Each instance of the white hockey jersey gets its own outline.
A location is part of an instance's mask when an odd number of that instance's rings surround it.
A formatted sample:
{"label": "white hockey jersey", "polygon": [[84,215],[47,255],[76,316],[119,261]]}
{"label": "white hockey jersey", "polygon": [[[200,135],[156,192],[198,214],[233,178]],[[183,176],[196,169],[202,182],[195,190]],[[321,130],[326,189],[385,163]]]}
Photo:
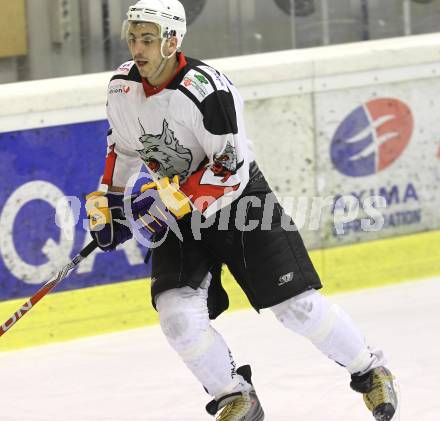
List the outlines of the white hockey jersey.
{"label": "white hockey jersey", "polygon": [[243,117],[243,101],[236,89],[226,76],[202,62],[185,57],[183,53],[178,53],[178,68],[174,78],[166,85],[156,88],[152,87],[141,77],[133,60],[122,64],[111,79],[108,88],[107,114],[110,126],[108,134],[108,151],[102,184],[124,187],[131,176],[138,173],[143,165],[147,168],[152,178],[179,176],[182,191],[189,197],[193,205],[207,217],[239,197],[249,180],[249,165],[254,159],[251,144],[246,135]]}

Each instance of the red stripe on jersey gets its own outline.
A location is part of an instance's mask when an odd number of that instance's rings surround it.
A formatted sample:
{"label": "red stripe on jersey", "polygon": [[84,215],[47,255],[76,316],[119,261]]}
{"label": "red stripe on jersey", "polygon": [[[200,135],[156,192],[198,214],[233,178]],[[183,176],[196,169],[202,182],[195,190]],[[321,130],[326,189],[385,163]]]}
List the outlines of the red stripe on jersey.
{"label": "red stripe on jersey", "polygon": [[196,206],[199,211],[203,213],[212,203],[229,192],[238,190],[240,183],[233,186],[224,187],[216,185],[206,184],[200,184],[201,179],[205,171],[212,171],[208,168],[202,168],[202,169],[192,174],[185,183],[180,186],[180,190],[188,196],[193,204]]}
{"label": "red stripe on jersey", "polygon": [[176,76],[187,64],[186,58],[185,57],[183,53],[177,53],[178,65],[177,69],[176,69],[171,78],[158,87],[155,87],[149,84],[147,80],[143,76],[142,79],[142,83],[144,90],[145,93],[147,97],[150,96],[154,95],[160,92],[167,87]]}
{"label": "red stripe on jersey", "polygon": [[104,174],[103,176],[102,183],[111,186],[113,185],[113,176],[116,162],[117,156],[116,152],[114,151],[115,145],[111,145],[109,153],[108,153],[106,158]]}

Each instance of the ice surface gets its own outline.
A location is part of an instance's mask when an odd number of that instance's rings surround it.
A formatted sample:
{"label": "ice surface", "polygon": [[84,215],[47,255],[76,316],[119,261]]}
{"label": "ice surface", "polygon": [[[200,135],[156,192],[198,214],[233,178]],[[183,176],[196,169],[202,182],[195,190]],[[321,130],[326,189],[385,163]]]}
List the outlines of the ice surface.
{"label": "ice surface", "polygon": [[[64,343],[0,354],[0,421],[198,421],[214,419],[204,412],[204,406],[210,399],[169,347],[157,326]],[[368,421],[373,419],[363,404],[361,395],[352,392],[348,386],[349,377],[345,370],[323,356],[307,341],[283,328],[268,311],[258,314],[250,310],[224,315],[214,324],[224,335],[239,364],[251,363],[254,373],[254,381],[268,421]],[[398,377],[401,391],[401,420],[431,421],[440,418],[440,400],[438,395],[440,380],[440,278],[333,296],[331,300],[344,308],[360,326],[371,344],[384,348],[389,360],[389,366]]]}

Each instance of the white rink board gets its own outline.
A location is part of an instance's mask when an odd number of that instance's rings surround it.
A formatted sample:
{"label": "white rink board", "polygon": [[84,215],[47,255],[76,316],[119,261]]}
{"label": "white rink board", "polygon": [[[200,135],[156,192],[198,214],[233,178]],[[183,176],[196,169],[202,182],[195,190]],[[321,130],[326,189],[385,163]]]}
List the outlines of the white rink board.
{"label": "white rink board", "polygon": [[250,139],[255,139],[254,148],[258,160],[258,164],[267,178],[269,183],[279,200],[287,198],[294,198],[293,206],[286,206],[286,210],[294,219],[301,232],[305,242],[312,248],[318,248],[320,244],[319,232],[301,228],[308,226],[307,214],[298,214],[298,198],[302,197],[307,198],[315,196],[315,146],[313,124],[313,104],[311,95],[296,95],[276,98],[269,98],[256,101],[247,101],[245,109],[245,119],[247,134]]}
{"label": "white rink board", "polygon": [[[331,234],[334,219],[330,208],[326,208],[326,213],[323,223],[324,229],[322,234],[325,239],[325,246],[377,239],[412,232],[435,229],[440,227],[440,163],[438,154],[440,150],[440,121],[435,110],[440,107],[440,79],[423,80],[320,93],[315,95],[316,119],[317,170],[318,194],[327,197],[334,197],[354,194],[362,200],[371,195],[382,195],[389,198],[388,206],[381,211],[387,220],[396,223],[379,231],[367,232],[363,231],[357,232],[349,230],[347,235],[336,237]],[[361,176],[348,176],[339,171],[330,159],[331,144],[339,125],[356,108],[372,101],[383,98],[401,101],[408,106],[413,119],[413,127],[408,144],[401,154],[387,168],[369,175]],[[369,150],[378,156],[380,138],[375,133],[374,148]],[[390,130],[388,135],[399,137],[400,133]],[[359,217],[366,216],[360,211]],[[378,128],[382,124],[378,118]],[[369,133],[364,131],[361,137]],[[401,215],[406,211],[406,216]]]}
{"label": "white rink board", "polygon": [[[158,327],[151,327],[126,332],[14,352],[0,354],[0,377],[2,381],[2,399],[0,419],[7,421],[157,421],[202,421],[212,419],[203,410],[209,398],[168,346]],[[348,388],[349,377],[345,370],[325,358],[304,339],[285,330],[267,310],[260,316],[251,310],[224,315],[214,326],[224,334],[238,364],[251,363],[254,370],[254,381],[266,413],[266,421],[306,420],[311,421],[373,421],[363,404],[361,396]],[[330,297],[332,301],[342,306],[359,325],[372,344],[384,348],[390,362],[389,366],[398,377],[401,391],[401,409],[400,420],[432,421],[438,419],[440,408],[438,396],[438,380],[440,376],[440,342],[438,334],[440,330],[440,278]]]}

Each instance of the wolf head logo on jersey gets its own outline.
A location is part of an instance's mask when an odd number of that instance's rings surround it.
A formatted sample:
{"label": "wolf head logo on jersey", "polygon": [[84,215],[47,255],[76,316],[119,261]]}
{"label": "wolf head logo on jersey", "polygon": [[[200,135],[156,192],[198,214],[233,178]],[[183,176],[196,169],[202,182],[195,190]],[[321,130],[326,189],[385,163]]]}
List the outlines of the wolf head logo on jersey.
{"label": "wolf head logo on jersey", "polygon": [[174,136],[174,132],[170,130],[166,120],[163,121],[163,129],[161,134],[155,135],[146,133],[144,128],[139,120],[142,131],[142,135],[139,139],[145,149],[138,151],[141,157],[150,170],[158,174],[163,177],[167,176],[172,177],[177,174],[183,179],[188,176],[193,157],[190,150],[182,146]]}
{"label": "wolf head logo on jersey", "polygon": [[243,165],[244,161],[241,161],[239,164],[237,161],[237,154],[236,149],[228,140],[226,146],[221,153],[214,156],[214,165],[210,168],[214,174],[219,177],[223,177],[222,181],[225,182],[229,177],[237,172],[239,168]]}

